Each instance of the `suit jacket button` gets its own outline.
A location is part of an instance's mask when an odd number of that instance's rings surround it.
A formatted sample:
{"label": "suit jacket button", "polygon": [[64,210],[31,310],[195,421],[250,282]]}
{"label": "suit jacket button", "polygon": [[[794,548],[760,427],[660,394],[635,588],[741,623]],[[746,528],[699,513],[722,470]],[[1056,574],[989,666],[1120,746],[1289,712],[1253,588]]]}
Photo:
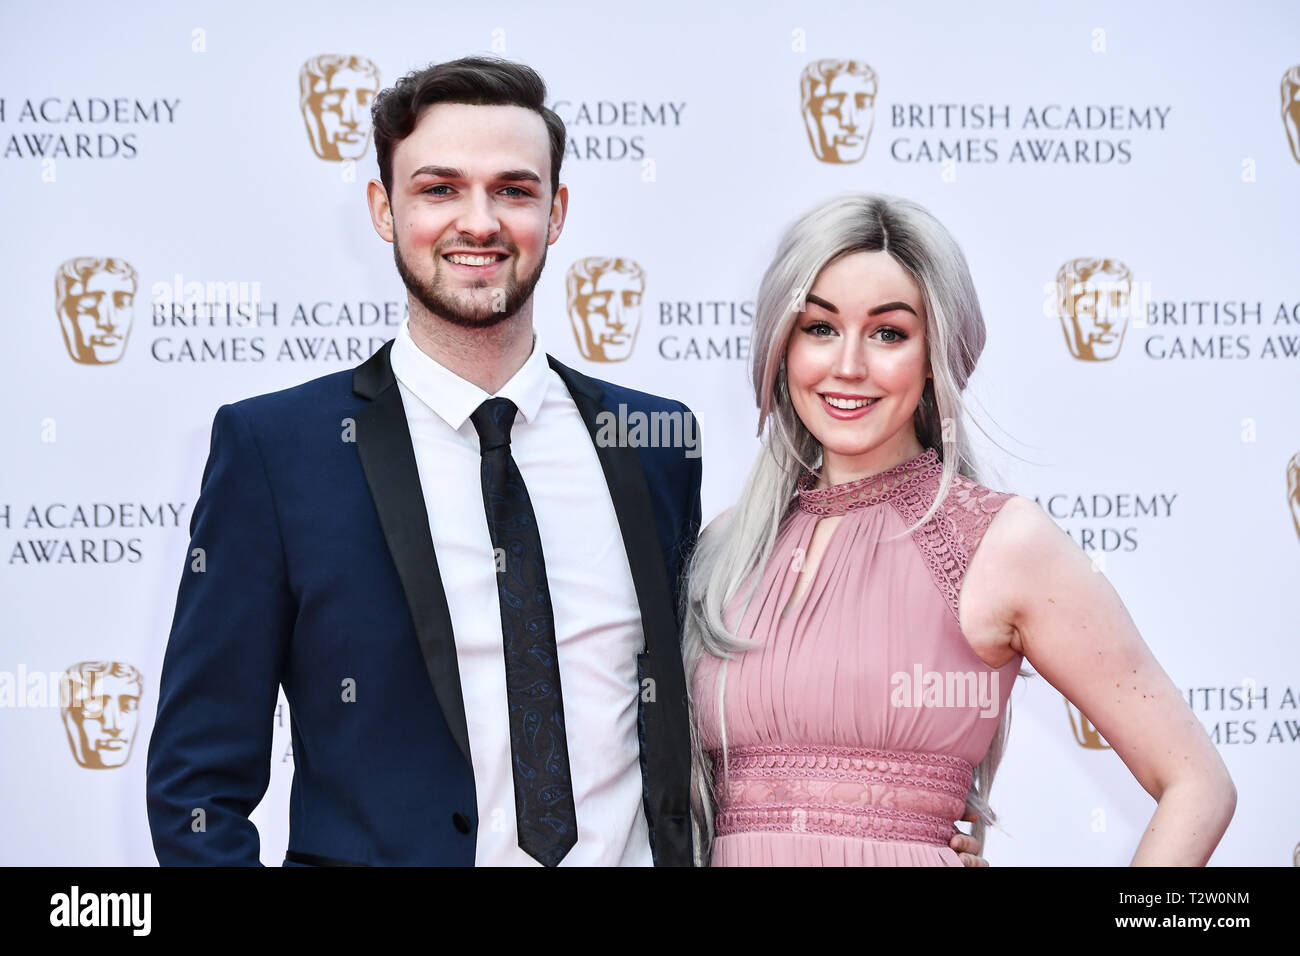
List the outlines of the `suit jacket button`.
{"label": "suit jacket button", "polygon": [[452,816],[452,820],[453,824],[458,831],[463,834],[469,834],[472,828],[470,821],[467,816],[459,812],[455,812]]}

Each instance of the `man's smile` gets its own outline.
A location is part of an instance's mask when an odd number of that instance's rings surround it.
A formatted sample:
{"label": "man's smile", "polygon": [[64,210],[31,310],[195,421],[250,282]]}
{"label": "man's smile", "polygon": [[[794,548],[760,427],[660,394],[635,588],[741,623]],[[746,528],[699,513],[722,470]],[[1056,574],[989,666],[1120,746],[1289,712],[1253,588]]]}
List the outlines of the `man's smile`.
{"label": "man's smile", "polygon": [[441,258],[451,266],[454,273],[479,277],[497,272],[510,257],[508,253],[489,250],[472,252],[468,251],[444,253]]}

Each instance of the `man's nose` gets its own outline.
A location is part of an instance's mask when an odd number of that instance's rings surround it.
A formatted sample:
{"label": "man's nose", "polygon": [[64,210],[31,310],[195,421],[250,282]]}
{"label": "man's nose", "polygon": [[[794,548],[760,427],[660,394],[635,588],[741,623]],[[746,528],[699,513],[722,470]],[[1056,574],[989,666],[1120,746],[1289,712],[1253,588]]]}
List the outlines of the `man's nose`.
{"label": "man's nose", "polygon": [[105,731],[115,735],[121,732],[121,727],[122,723],[119,709],[116,703],[111,701],[106,703],[103,710],[102,725]]}
{"label": "man's nose", "polygon": [[499,228],[499,221],[485,191],[471,188],[457,221],[457,227],[461,232],[483,240],[495,234]]}
{"label": "man's nose", "polygon": [[105,303],[100,306],[96,312],[96,324],[97,328],[110,332],[116,329],[121,323],[117,315],[117,309],[110,303]]}

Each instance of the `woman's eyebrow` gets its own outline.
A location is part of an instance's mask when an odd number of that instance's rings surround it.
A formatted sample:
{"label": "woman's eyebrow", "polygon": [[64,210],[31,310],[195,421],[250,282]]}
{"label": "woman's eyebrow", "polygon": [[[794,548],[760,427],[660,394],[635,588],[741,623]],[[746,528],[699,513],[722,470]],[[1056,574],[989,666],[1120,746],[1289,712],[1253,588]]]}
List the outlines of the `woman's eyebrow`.
{"label": "woman's eyebrow", "polygon": [[[900,301],[895,301],[875,307],[868,312],[869,317],[896,310],[904,310],[916,316],[916,311],[907,303]],[[806,297],[806,301],[819,306],[835,314],[839,313],[838,308],[820,297],[810,293]]]}

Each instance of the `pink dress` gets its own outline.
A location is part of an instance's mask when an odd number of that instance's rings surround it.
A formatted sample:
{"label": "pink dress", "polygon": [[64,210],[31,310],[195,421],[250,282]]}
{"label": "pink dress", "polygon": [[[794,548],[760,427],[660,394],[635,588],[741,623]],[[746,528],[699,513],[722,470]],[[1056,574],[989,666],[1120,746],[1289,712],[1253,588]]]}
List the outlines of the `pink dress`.
{"label": "pink dress", "polygon": [[[970,558],[998,510],[1010,498],[958,475],[937,514],[915,532],[889,541],[920,519],[936,497],[942,464],[933,449],[901,465],[855,482],[814,491],[807,475],[778,533],[775,549],[736,633],[762,644],[724,663],[706,655],[694,675],[695,706],[704,746],[714,759],[718,804],[712,866],[805,865],[894,866],[961,866],[948,843],[962,814],[974,769],[988,749],[1022,661],[1019,654],[996,670],[978,658],[959,627],[958,596]],[[827,515],[843,515],[802,598],[784,615],[815,525]],[[730,626],[743,605],[738,597],[727,612]],[[727,747],[724,765],[720,716],[724,716]]]}

